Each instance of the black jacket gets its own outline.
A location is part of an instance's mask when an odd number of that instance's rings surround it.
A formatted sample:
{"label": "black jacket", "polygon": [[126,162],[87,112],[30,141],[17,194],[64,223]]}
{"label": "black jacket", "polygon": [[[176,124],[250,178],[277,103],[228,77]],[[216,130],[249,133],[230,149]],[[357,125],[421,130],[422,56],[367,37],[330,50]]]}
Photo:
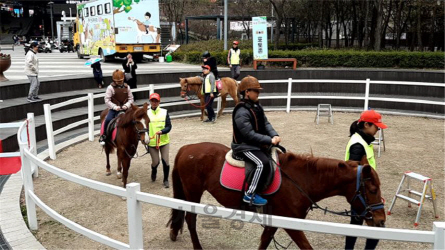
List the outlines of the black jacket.
{"label": "black jacket", "polygon": [[[349,150],[350,154],[349,160],[357,161],[361,161],[362,157],[367,154],[366,153],[365,148],[359,143],[354,143],[356,144],[351,145]],[[365,132],[360,131],[356,132],[363,138],[368,145],[370,145],[375,139],[376,138],[372,136],[364,133]]]}
{"label": "black jacket", "polygon": [[125,72],[126,73],[131,73],[134,78],[136,76],[136,72],[137,66],[136,62],[133,61],[134,64],[131,67],[131,72],[130,70],[130,66],[127,66],[128,59],[124,60],[126,61],[123,61],[122,65]]}
{"label": "black jacket", "polygon": [[256,150],[260,150],[263,146],[267,146],[271,145],[271,140],[273,136],[278,136],[278,134],[274,129],[270,123],[269,123],[262,107],[259,103],[254,103],[247,100],[243,100],[237,104],[233,112],[232,118],[233,124],[233,140],[231,146],[234,154],[246,151]]}
{"label": "black jacket", "polygon": [[204,65],[208,65],[212,68],[211,69],[210,71],[214,74],[215,78],[215,79],[219,79],[219,76],[217,66],[217,62],[215,58],[213,57],[209,57],[205,63],[204,61]]}

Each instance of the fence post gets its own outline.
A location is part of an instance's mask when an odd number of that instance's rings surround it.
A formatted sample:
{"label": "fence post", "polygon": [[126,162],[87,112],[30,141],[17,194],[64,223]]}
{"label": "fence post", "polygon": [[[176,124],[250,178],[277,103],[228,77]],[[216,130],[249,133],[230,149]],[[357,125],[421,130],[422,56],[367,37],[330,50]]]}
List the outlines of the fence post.
{"label": "fence post", "polygon": [[29,192],[34,192],[33,185],[31,163],[27,156],[25,154],[25,149],[29,146],[25,143],[20,143],[20,150],[22,165],[22,169],[23,183],[25,192],[25,196],[26,206],[27,210],[28,224],[31,230],[37,230],[38,228],[37,218],[36,211],[36,206],[34,202],[30,196],[29,197]]}
{"label": "fence post", "polygon": [[47,137],[48,145],[48,149],[50,158],[54,160],[56,159],[55,146],[54,136],[53,131],[53,127],[51,113],[50,104],[44,104],[44,112],[46,127]]}
{"label": "fence post", "polygon": [[93,93],[88,93],[88,127],[89,141],[94,141],[94,97]]}
{"label": "fence post", "polygon": [[131,183],[126,185],[127,197],[127,212],[129,236],[130,249],[143,249],[143,239],[142,218],[142,212],[141,203],[137,199],[136,192],[140,192],[140,183]]}
{"label": "fence post", "polygon": [[369,104],[369,95],[370,83],[370,79],[368,78],[367,77],[366,82],[365,94],[365,98],[364,109],[365,111],[368,110]]}
{"label": "fence post", "polygon": [[154,84],[149,84],[149,95],[153,94],[154,92]]}
{"label": "fence post", "polygon": [[215,98],[217,98],[217,108],[215,113],[215,117],[214,118],[216,122],[217,118],[218,114],[221,109],[221,104],[222,106],[221,100],[221,96]]}
{"label": "fence post", "polygon": [[445,249],[445,222],[441,222],[438,221],[434,222],[433,221],[434,240],[434,244],[433,249]]}
{"label": "fence post", "polygon": [[287,101],[286,112],[289,113],[290,113],[291,102],[292,86],[292,78],[289,78],[288,81],[288,86]]}
{"label": "fence post", "polygon": [[[28,135],[29,145],[31,149],[30,152],[34,155],[36,156],[37,154],[36,136],[35,131],[35,124],[34,113],[28,113],[27,115],[28,125],[27,129],[28,131]],[[32,163],[31,162],[31,167],[33,174],[34,177],[38,177],[38,167],[36,164]]]}

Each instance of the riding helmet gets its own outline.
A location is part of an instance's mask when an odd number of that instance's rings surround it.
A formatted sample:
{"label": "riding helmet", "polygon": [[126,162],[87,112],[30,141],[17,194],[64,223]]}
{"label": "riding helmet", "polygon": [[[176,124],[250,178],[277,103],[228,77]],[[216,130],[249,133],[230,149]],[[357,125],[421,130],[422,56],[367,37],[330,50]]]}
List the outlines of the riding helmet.
{"label": "riding helmet", "polygon": [[202,55],[203,58],[207,58],[211,56],[209,52],[210,51],[205,51]]}
{"label": "riding helmet", "polygon": [[117,69],[113,72],[112,79],[114,81],[124,81],[125,76],[123,72],[124,71],[122,71],[118,69]]}
{"label": "riding helmet", "polygon": [[263,89],[260,84],[258,80],[254,77],[249,75],[242,79],[240,84],[238,88],[240,92],[250,89],[255,89],[259,90]]}

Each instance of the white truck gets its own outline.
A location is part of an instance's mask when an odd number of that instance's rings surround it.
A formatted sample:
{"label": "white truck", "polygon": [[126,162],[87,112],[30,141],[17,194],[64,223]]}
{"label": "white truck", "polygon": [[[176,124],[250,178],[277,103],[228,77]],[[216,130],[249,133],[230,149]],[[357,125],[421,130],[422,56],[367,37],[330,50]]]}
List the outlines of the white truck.
{"label": "white truck", "polygon": [[116,56],[124,56],[128,53],[132,53],[134,59],[140,61],[144,54],[151,55],[155,55],[161,52],[160,29],[159,4],[158,0],[94,0],[77,4],[77,14],[74,38],[74,43],[79,58],[92,55],[100,55],[105,62]]}

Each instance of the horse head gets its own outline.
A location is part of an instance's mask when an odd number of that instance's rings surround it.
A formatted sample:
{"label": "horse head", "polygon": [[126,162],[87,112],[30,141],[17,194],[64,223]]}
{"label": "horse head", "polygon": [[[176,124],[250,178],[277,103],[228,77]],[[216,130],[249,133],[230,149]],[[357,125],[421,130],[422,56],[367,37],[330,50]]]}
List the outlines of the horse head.
{"label": "horse head", "polygon": [[187,78],[179,78],[180,80],[180,84],[181,88],[180,95],[181,98],[184,98],[188,91],[188,85]]}
{"label": "horse head", "polygon": [[[384,200],[381,195],[380,182],[377,172],[368,164],[363,165],[359,165],[355,162],[348,161],[345,164],[356,166],[356,181],[354,181],[354,192],[348,192],[349,194],[348,200],[351,204],[352,209],[355,214],[365,220],[368,226],[385,227],[386,215],[384,209]],[[339,163],[339,167],[342,167],[343,163]]]}
{"label": "horse head", "polygon": [[140,108],[134,105],[132,105],[131,110],[133,111],[132,114],[132,120],[134,124],[136,132],[137,132],[138,136],[138,140],[140,140],[142,144],[146,145],[150,144],[149,143],[150,138],[148,134],[149,130],[149,124],[150,120],[147,113],[148,107],[148,103],[144,103],[143,107]]}

